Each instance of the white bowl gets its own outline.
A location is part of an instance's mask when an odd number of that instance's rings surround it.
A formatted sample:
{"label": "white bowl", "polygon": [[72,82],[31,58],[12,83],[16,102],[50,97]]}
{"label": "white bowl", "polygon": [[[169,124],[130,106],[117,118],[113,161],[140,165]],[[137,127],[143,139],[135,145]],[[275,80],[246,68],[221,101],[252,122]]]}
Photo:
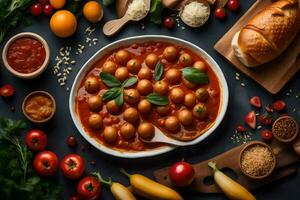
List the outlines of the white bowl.
{"label": "white bowl", "polygon": [[204,50],[193,44],[184,40],[172,37],[159,35],[145,35],[143,36],[138,36],[127,38],[122,39],[112,43],[104,47],[97,52],[86,62],[77,75],[75,79],[70,93],[69,102],[69,107],[72,119],[75,125],[83,137],[91,144],[96,148],[105,153],[109,154],[113,156],[127,158],[137,158],[154,156],[159,155],[165,153],[174,149],[176,147],[167,146],[161,147],[151,150],[142,151],[134,152],[122,152],[108,147],[104,145],[99,143],[94,139],[86,133],[75,110],[75,100],[78,89],[82,81],[86,74],[93,64],[105,55],[110,52],[122,46],[130,45],[134,43],[140,43],[152,41],[159,42],[165,42],[172,43],[176,45],[184,47],[189,49],[201,56],[210,66],[213,70],[217,76],[219,80],[221,89],[221,103],[219,113],[213,125],[203,134],[194,140],[186,143],[188,145],[192,145],[197,144],[202,141],[215,131],[215,130],[220,124],[223,119],[227,109],[228,103],[228,88],[226,80],[222,71],[219,66],[212,57],[207,54]]}

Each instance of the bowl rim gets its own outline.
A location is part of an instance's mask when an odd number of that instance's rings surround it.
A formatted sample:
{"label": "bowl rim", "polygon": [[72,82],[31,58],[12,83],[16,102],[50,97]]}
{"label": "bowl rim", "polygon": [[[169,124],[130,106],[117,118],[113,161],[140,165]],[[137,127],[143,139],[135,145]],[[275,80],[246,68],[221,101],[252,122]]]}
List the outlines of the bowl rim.
{"label": "bowl rim", "polygon": [[[259,141],[253,141],[246,144],[245,145],[242,149],[239,154],[239,158],[238,163],[239,163],[239,167],[242,173],[243,174],[248,177],[252,179],[262,179],[267,177],[275,170],[276,164],[276,156],[274,151],[270,146],[263,142]],[[272,166],[271,170],[266,174],[262,176],[254,176],[250,175],[243,171],[242,167],[241,166],[241,159],[243,154],[245,150],[254,145],[260,145],[265,147],[269,149],[271,153],[274,158],[274,164]]]}
{"label": "bowl rim", "polygon": [[199,55],[208,62],[211,67],[219,79],[219,83],[221,88],[221,103],[218,116],[215,121],[207,131],[200,136],[190,142],[187,142],[187,145],[193,145],[197,144],[206,138],[219,126],[223,119],[226,113],[228,105],[229,98],[229,94],[227,82],[225,78],[224,74],[219,66],[213,58],[201,48],[190,42],[186,41],[182,39],[169,36],[161,35],[144,35],[140,36],[134,36],[121,39],[111,43],[105,46],[100,49],[88,60],[87,60],[83,66],[77,74],[74,80],[72,87],[70,91],[69,102],[69,108],[72,120],[78,130],[83,137],[92,145],[99,150],[105,153],[116,157],[125,158],[134,158],[151,157],[159,155],[171,151],[177,147],[171,146],[166,146],[151,150],[132,152],[131,151],[125,152],[118,150],[110,148],[104,145],[99,143],[93,138],[87,134],[82,126],[80,121],[77,116],[75,105],[75,98],[77,93],[78,87],[89,69],[99,58],[104,55],[108,52],[123,46],[128,45],[134,43],[141,43],[149,41],[163,42],[167,42],[172,44],[179,45],[183,46],[192,50]]}
{"label": "bowl rim", "polygon": [[[14,75],[15,76],[22,79],[31,79],[35,78],[41,74],[45,71],[49,63],[50,57],[50,49],[48,44],[45,39],[41,36],[33,32],[22,32],[15,35],[8,40],[5,45],[2,52],[2,58],[4,65],[8,71]],[[30,73],[21,73],[12,68],[9,64],[7,60],[7,54],[8,50],[12,43],[18,39],[22,38],[26,38],[24,37],[29,37],[37,40],[40,42],[41,42],[44,47],[46,55],[43,64],[37,70]]]}
{"label": "bowl rim", "polygon": [[[56,102],[54,97],[48,92],[40,90],[38,90],[36,91],[30,92],[30,93],[26,95],[23,101],[22,106],[22,111],[25,117],[32,122],[40,124],[47,122],[52,119],[56,111]],[[33,119],[26,113],[25,108],[25,104],[28,99],[33,96],[39,94],[41,94],[50,98],[53,103],[53,111],[49,117],[45,119],[41,120],[37,120]]]}
{"label": "bowl rim", "polygon": [[[286,142],[284,143],[292,142],[298,135],[299,131],[299,127],[298,123],[295,118],[294,118],[290,116],[286,115],[287,116],[282,116],[275,120],[272,126],[272,132],[275,138],[276,139],[281,142]],[[280,138],[277,134],[274,133],[274,129],[275,125],[279,120],[283,119],[287,118],[288,118],[292,120],[296,125],[296,132],[293,137],[292,137],[288,139],[284,139]]]}

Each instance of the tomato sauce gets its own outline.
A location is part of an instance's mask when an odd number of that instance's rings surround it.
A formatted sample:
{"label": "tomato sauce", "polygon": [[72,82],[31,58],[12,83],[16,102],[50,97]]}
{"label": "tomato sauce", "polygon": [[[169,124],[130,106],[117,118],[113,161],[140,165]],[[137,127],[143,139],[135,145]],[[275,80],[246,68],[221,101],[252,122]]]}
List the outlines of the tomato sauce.
{"label": "tomato sauce", "polygon": [[7,59],[9,66],[19,73],[31,73],[39,69],[43,64],[45,60],[46,56],[46,52],[44,47],[42,43],[35,39],[31,38],[20,38],[13,42],[8,49],[7,55]]}
{"label": "tomato sauce", "polygon": [[[90,76],[99,77],[99,74],[104,63],[109,60],[117,63],[115,59],[115,53],[121,49],[127,50],[131,54],[131,58],[137,59],[142,63],[142,67],[146,66],[145,59],[148,54],[153,53],[159,56],[163,54],[164,49],[173,44],[165,43],[149,42],[147,43],[135,44],[117,49],[109,53],[94,64],[84,78],[79,89],[78,90],[76,100],[76,111],[86,132],[97,141],[102,144],[111,148],[121,151],[142,151],[157,148],[166,145],[164,144],[149,144],[142,142],[139,138],[138,133],[132,140],[124,140],[119,134],[118,141],[114,144],[110,144],[106,143],[103,137],[103,129],[96,131],[90,128],[88,122],[89,117],[93,112],[89,109],[87,101],[89,97],[96,94],[90,94],[85,90],[84,82]],[[176,139],[184,141],[190,141],[195,139],[201,135],[211,127],[215,122],[220,110],[221,98],[221,90],[220,83],[215,73],[205,61],[203,58],[188,49],[179,46],[175,46],[180,52],[184,52],[190,54],[194,61],[203,61],[208,67],[207,73],[209,77],[209,83],[205,85],[201,85],[195,89],[189,89],[181,82],[176,85],[170,85],[170,90],[174,87],[180,87],[185,93],[194,92],[201,86],[209,91],[210,97],[205,103],[209,111],[208,117],[204,120],[193,119],[193,125],[186,127],[180,124],[180,130],[176,132],[168,131],[165,127],[161,125],[161,121],[166,119],[167,116],[161,116],[154,110],[155,106],[153,105],[152,110],[149,114],[145,115],[140,114],[141,118],[141,121],[146,121],[151,123],[160,129],[165,134]],[[105,104],[99,113],[104,119],[104,127],[105,125],[105,119],[110,119],[108,122],[119,129],[125,122],[122,112],[129,107],[137,107],[137,105],[134,106],[124,103],[122,110],[118,115],[109,114],[106,109]],[[177,105],[172,103],[168,96],[172,111],[168,116],[172,115],[175,116],[183,109],[187,108],[183,105]],[[168,62],[164,64],[164,73],[171,67],[180,69],[184,67],[177,60],[173,62]],[[108,88],[100,80],[100,90],[97,94],[102,95]],[[130,88],[136,88],[136,85],[135,85]],[[135,76],[137,75],[131,74],[129,76]],[[122,65],[117,64],[120,68]],[[154,69],[150,70],[154,73]],[[166,80],[165,76],[162,80]],[[154,80],[151,81],[154,85]],[[138,125],[135,125],[137,130]],[[141,94],[142,99],[144,98]]]}

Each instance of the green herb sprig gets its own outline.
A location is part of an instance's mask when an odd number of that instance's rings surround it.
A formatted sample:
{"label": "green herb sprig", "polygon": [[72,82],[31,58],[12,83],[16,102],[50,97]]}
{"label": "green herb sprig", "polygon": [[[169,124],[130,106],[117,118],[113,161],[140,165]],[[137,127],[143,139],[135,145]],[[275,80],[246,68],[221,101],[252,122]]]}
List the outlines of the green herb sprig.
{"label": "green herb sprig", "polygon": [[168,105],[169,103],[168,98],[166,96],[162,96],[156,93],[150,93],[150,94],[146,96],[146,99],[151,103],[155,105],[162,106]]}
{"label": "green herb sprig", "polygon": [[181,70],[184,78],[190,82],[194,84],[208,84],[209,82],[209,78],[207,73],[203,72],[200,71],[200,70],[193,67],[186,67]]}
{"label": "green herb sprig", "polygon": [[164,71],[164,67],[162,63],[159,61],[158,61],[155,68],[154,73],[154,77],[155,81],[159,81],[160,80],[162,76]]}

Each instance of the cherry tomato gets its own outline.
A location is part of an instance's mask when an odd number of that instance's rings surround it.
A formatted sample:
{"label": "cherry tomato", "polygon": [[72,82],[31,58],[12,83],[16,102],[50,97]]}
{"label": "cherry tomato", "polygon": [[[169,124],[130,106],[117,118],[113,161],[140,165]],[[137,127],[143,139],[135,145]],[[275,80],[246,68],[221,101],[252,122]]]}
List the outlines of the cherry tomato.
{"label": "cherry tomato", "polygon": [[267,111],[267,113],[259,115],[259,117],[258,117],[261,123],[265,125],[270,125],[271,124],[273,120],[272,115],[270,115]]}
{"label": "cherry tomato", "polygon": [[100,194],[101,190],[101,186],[99,181],[96,177],[90,176],[83,178],[78,184],[77,189],[77,193],[80,198],[90,200],[94,200],[98,198]]}
{"label": "cherry tomato", "polygon": [[244,126],[240,125],[239,125],[235,128],[237,132],[241,133],[246,132],[246,128]]}
{"label": "cherry tomato", "polygon": [[82,157],[76,154],[69,154],[64,157],[61,162],[61,169],[63,173],[64,176],[70,179],[77,179],[81,177],[84,172],[85,168],[85,166],[84,161]]}
{"label": "cherry tomato", "polygon": [[14,95],[15,93],[15,89],[12,85],[8,84],[6,84],[1,87],[0,88],[0,96],[5,97],[10,97]]}
{"label": "cherry tomato", "polygon": [[173,17],[169,16],[170,17],[166,17],[164,20],[164,24],[166,28],[170,29],[174,28],[175,24],[175,21]]}
{"label": "cherry tomato", "polygon": [[58,158],[54,152],[50,151],[43,151],[41,152],[35,156],[33,163],[34,168],[36,172],[40,175],[45,176],[49,176],[53,175],[57,172],[59,165]]}
{"label": "cherry tomato", "polygon": [[73,136],[69,136],[67,139],[67,145],[70,147],[76,147],[77,145],[77,141],[75,137]]}
{"label": "cherry tomato", "polygon": [[239,8],[239,1],[237,0],[229,0],[227,4],[228,9],[231,11],[237,11]]}
{"label": "cherry tomato", "polygon": [[276,110],[278,112],[283,112],[284,111],[286,107],[286,103],[285,102],[281,100],[278,100],[274,102],[272,106],[273,106],[274,110]]}
{"label": "cherry tomato", "polygon": [[261,133],[261,137],[266,141],[268,141],[272,139],[273,135],[273,133],[269,130],[263,130]]}
{"label": "cherry tomato", "polygon": [[42,5],[39,3],[35,3],[37,4],[33,4],[30,9],[31,14],[35,16],[39,16],[43,11]]}
{"label": "cherry tomato", "polygon": [[46,134],[43,131],[39,130],[32,130],[28,132],[25,137],[25,142],[28,148],[29,149],[33,151],[41,151],[45,149],[47,145],[47,138]]}
{"label": "cherry tomato", "polygon": [[214,12],[216,18],[223,19],[226,17],[226,12],[224,8],[216,8]]}
{"label": "cherry tomato", "polygon": [[43,11],[44,15],[47,16],[51,16],[53,12],[53,8],[50,4],[46,4],[45,6],[44,4]]}
{"label": "cherry tomato", "polygon": [[76,196],[73,196],[68,199],[70,200],[78,200],[80,199]]}
{"label": "cherry tomato", "polygon": [[176,163],[172,166],[171,167],[169,173],[171,181],[177,186],[182,187],[190,185],[193,182],[195,174],[195,170],[194,170],[193,166],[186,162],[181,161]]}

